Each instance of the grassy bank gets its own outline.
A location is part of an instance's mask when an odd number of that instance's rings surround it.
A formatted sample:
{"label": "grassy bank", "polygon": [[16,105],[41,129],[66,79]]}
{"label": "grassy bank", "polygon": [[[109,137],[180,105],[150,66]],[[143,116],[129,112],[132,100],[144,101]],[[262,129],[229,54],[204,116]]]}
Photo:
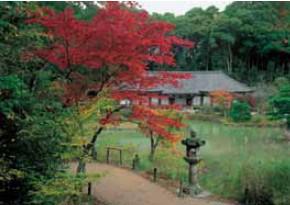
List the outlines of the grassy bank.
{"label": "grassy bank", "polygon": [[252,116],[251,120],[243,122],[235,122],[228,117],[226,118],[220,114],[219,113],[215,113],[211,112],[213,113],[202,113],[188,114],[188,119],[192,121],[203,121],[207,122],[220,123],[226,125],[232,126],[236,126],[241,127],[239,126],[248,127],[285,127],[285,121],[281,120],[271,120],[269,116],[265,115],[258,114],[252,115]]}
{"label": "grassy bank", "polygon": [[[290,153],[289,144],[284,143],[281,129],[277,128],[263,128],[228,126],[221,124],[197,121],[189,121],[191,127],[196,131],[198,135],[207,141],[206,146],[201,149],[201,156],[204,160],[200,165],[201,174],[200,179],[201,185],[206,189],[215,194],[225,197],[238,200],[250,204],[272,205],[270,204],[285,205],[290,201]],[[186,181],[187,173],[187,166],[183,160],[184,148],[180,144],[177,147],[181,154],[173,154],[171,149],[165,145],[158,148],[154,162],[148,161],[149,147],[149,139],[145,138],[138,130],[132,129],[122,129],[118,130],[106,130],[100,137],[98,144],[99,156],[99,160],[105,161],[106,146],[121,146],[126,150],[124,153],[124,163],[130,167],[134,153],[138,153],[141,159],[140,170],[152,170],[153,167],[157,167],[163,174],[173,179]],[[112,154],[112,160],[116,162],[118,158],[117,154]]]}

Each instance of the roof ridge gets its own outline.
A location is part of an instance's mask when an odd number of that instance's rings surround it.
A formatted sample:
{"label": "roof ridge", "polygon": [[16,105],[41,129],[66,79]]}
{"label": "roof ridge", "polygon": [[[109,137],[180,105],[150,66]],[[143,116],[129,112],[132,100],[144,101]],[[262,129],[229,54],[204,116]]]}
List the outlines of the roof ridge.
{"label": "roof ridge", "polygon": [[[176,88],[165,85],[158,87],[162,92],[167,93],[198,93],[201,91],[210,91],[220,89],[228,90],[230,92],[250,92],[253,90],[246,84],[241,82],[230,76],[222,70],[205,71],[200,70],[198,71],[165,71],[163,72],[182,73],[187,73],[191,74],[194,78],[186,79],[179,79],[182,84],[181,88]],[[153,75],[157,74],[161,71],[151,71]]]}
{"label": "roof ridge", "polygon": [[205,73],[221,73],[225,74],[224,71],[220,70],[199,70],[191,71],[193,70],[185,71],[178,71],[164,70],[160,71],[162,70],[158,71],[148,71],[151,72],[185,72],[190,73],[188,72],[193,73],[198,73],[196,72]]}

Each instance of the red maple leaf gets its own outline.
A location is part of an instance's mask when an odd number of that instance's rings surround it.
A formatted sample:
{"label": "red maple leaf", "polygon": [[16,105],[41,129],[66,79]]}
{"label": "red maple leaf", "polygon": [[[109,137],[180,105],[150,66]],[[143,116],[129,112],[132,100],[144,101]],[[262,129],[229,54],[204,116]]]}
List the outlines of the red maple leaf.
{"label": "red maple leaf", "polygon": [[[83,78],[90,78],[88,87],[95,87],[97,91],[96,95],[105,88],[111,91],[111,97],[117,100],[123,99],[146,100],[148,96],[145,98],[143,94],[147,89],[153,88],[159,85],[170,84],[177,87],[180,78],[187,78],[191,76],[175,73],[163,72],[153,75],[147,72],[147,66],[149,62],[154,62],[160,64],[175,65],[174,56],[171,49],[175,45],[179,45],[187,47],[193,46],[193,43],[170,35],[170,32],[174,29],[174,25],[164,22],[151,19],[147,12],[134,9],[134,4],[127,4],[116,2],[107,2],[98,11],[94,18],[88,21],[80,20],[75,17],[72,9],[67,9],[61,13],[57,13],[50,9],[43,9],[34,15],[34,17],[28,20],[28,23],[36,23],[42,25],[45,29],[45,33],[49,38],[50,42],[49,46],[33,51],[33,54],[55,65],[66,73],[66,78],[70,80],[67,86],[71,85],[72,90],[66,87],[67,92],[65,98],[70,99],[70,103],[81,99],[79,91],[83,91],[83,87],[79,88],[74,86],[82,86],[86,83],[80,83]],[[150,108],[142,106],[133,106],[131,120],[146,121],[150,128],[155,132],[173,141],[177,139],[171,133],[167,131],[166,127],[171,126],[180,127],[181,123],[168,117],[162,116],[157,112]],[[111,122],[110,117],[113,117],[114,113],[110,111],[101,121],[101,125]],[[119,88],[123,85],[134,87],[134,91],[125,91]],[[82,74],[78,71],[79,66],[90,72],[90,76]],[[94,81],[92,79],[94,75],[103,76]],[[82,76],[77,80],[71,76]]]}

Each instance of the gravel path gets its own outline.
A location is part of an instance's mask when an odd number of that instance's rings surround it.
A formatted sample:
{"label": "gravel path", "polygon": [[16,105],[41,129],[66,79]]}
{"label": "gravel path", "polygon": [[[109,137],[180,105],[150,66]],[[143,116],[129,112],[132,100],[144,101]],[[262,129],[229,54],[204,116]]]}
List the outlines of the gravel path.
{"label": "gravel path", "polygon": [[[105,173],[105,176],[101,178],[99,182],[93,184],[93,194],[103,201],[111,205],[234,205],[232,204],[212,201],[205,199],[195,199],[187,197],[183,198],[179,198],[171,192],[155,183],[154,183],[135,173],[128,170],[104,164],[94,163],[90,164],[87,164],[87,173],[95,173],[93,172],[101,173]],[[76,166],[74,163],[73,167],[74,171]]]}

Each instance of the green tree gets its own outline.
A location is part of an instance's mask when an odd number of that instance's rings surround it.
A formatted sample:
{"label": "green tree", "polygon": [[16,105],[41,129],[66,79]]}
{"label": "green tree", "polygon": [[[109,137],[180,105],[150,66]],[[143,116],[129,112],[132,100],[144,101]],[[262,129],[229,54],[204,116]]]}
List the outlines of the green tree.
{"label": "green tree", "polygon": [[8,201],[13,199],[15,203],[22,203],[28,199],[27,194],[29,190],[33,190],[33,183],[41,178],[53,178],[55,174],[62,166],[62,160],[61,155],[66,151],[66,147],[62,146],[64,142],[69,141],[69,139],[62,130],[62,126],[63,120],[66,114],[61,105],[55,100],[55,96],[46,90],[46,93],[42,92],[37,95],[31,93],[25,83],[18,76],[8,76],[0,77],[0,122],[0,133],[1,137],[0,144],[1,161],[5,163],[6,169],[8,173],[15,169],[17,174],[10,175],[10,178],[5,178],[1,182],[5,184],[2,195],[6,194],[6,198],[0,198],[7,203],[12,203]]}
{"label": "green tree", "polygon": [[[179,16],[175,16],[169,13],[163,15],[154,13],[151,17],[167,21],[176,24],[176,29],[174,33],[179,36],[195,41],[196,45],[191,49],[175,48],[175,57],[177,60],[177,70],[223,70],[238,79],[251,84],[255,84],[262,81],[268,81],[272,82],[276,77],[289,75],[289,64],[288,60],[290,56],[289,48],[290,20],[289,14],[290,2],[234,2],[228,5],[224,11],[219,11],[214,7],[210,7],[206,9],[197,8],[193,8],[183,15]],[[159,69],[155,67],[152,69]]]}
{"label": "green tree", "polygon": [[270,103],[273,107],[273,109],[274,109],[272,113],[270,113],[272,117],[276,118],[277,119],[285,119],[287,123],[287,129],[290,129],[290,84],[288,83],[286,84],[285,84],[279,88],[278,94],[270,98]]}
{"label": "green tree", "polygon": [[0,191],[0,203],[9,204],[18,204],[29,203],[31,200],[30,192],[36,189],[35,183],[40,181],[53,180],[57,173],[64,168],[63,158],[63,154],[70,150],[70,147],[66,146],[70,141],[69,136],[63,128],[67,127],[64,120],[70,117],[72,112],[70,109],[64,109],[59,100],[61,93],[54,88],[54,81],[60,77],[60,73],[54,67],[40,60],[34,60],[27,62],[24,50],[43,45],[47,43],[46,39],[43,35],[39,26],[26,25],[25,21],[29,16],[31,11],[35,10],[39,7],[38,3],[32,2],[0,2],[0,9],[0,105],[0,184],[2,185]]}
{"label": "green tree", "polygon": [[244,102],[240,102],[235,100],[232,104],[229,115],[230,115],[231,119],[235,122],[240,122],[249,121],[251,118],[250,108],[248,104]]}

